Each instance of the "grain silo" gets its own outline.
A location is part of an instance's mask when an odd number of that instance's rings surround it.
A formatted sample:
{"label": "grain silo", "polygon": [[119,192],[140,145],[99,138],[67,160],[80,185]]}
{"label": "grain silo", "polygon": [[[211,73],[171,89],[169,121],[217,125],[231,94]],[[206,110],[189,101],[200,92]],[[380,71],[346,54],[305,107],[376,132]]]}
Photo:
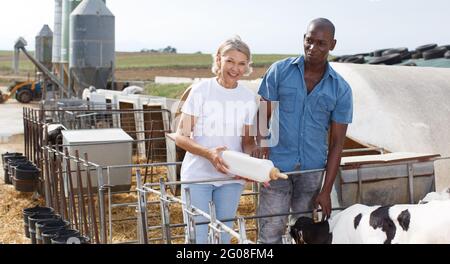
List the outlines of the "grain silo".
{"label": "grain silo", "polygon": [[49,27],[48,25],[44,25],[43,27],[35,39],[35,58],[48,69],[51,70],[52,64],[52,55],[53,37],[53,33]]}
{"label": "grain silo", "polygon": [[61,60],[61,45],[62,23],[62,0],[55,0],[54,21],[54,28],[53,41],[52,62],[55,63],[59,63]]}
{"label": "grain silo", "polygon": [[83,1],[81,0],[63,0],[62,5],[62,20],[61,41],[61,63],[68,63],[69,61],[69,43],[70,39],[69,35],[70,29],[70,15],[75,8]]}
{"label": "grain silo", "polygon": [[108,80],[112,75],[115,61],[115,18],[102,0],[84,0],[72,13],[70,19],[70,60],[69,65],[70,71],[73,81],[76,85],[75,89],[79,96],[83,89],[92,85],[97,88],[104,89],[106,88]]}

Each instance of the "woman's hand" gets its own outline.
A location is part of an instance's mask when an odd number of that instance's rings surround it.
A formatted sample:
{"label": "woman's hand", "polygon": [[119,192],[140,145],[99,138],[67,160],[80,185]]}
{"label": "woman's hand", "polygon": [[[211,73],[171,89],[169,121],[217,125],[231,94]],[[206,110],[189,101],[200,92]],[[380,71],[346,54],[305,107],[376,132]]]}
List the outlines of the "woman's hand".
{"label": "woman's hand", "polygon": [[228,148],[224,146],[219,147],[213,148],[208,150],[208,159],[216,169],[220,172],[225,174],[229,174],[228,167],[224,160],[223,160],[221,156],[221,152],[225,151]]}

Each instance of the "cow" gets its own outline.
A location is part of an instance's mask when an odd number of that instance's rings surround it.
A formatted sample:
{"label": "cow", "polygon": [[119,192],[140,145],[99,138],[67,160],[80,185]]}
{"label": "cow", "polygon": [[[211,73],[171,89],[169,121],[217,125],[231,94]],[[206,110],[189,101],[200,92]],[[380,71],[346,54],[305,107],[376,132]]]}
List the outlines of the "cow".
{"label": "cow", "polygon": [[450,243],[450,200],[434,200],[424,204],[405,204],[386,206],[369,206],[358,204],[353,205],[338,213],[328,220],[318,223],[314,223],[312,219],[307,217],[300,217],[290,229],[290,233],[292,237],[297,244],[305,243],[330,244],[406,244],[410,243],[429,244],[435,244]]}
{"label": "cow", "polygon": [[434,200],[450,200],[450,187],[448,187],[448,188],[440,192],[431,192],[426,195],[423,199],[419,201],[419,204],[424,204]]}
{"label": "cow", "polygon": [[[52,145],[62,145],[62,132],[60,132],[67,129],[61,124],[48,124],[47,127],[47,134],[46,141],[47,139],[47,144]],[[61,147],[58,148],[62,149]]]}
{"label": "cow", "polygon": [[144,90],[142,87],[136,86],[130,86],[126,87],[126,88],[122,90],[122,95],[126,95],[141,94],[145,91]]}

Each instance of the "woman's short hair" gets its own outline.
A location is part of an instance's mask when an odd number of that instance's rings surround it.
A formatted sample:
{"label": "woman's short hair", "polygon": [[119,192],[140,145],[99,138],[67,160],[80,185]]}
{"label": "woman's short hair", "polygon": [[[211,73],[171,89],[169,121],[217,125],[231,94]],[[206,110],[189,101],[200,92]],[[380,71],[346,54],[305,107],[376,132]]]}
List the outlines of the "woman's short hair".
{"label": "woman's short hair", "polygon": [[216,75],[218,75],[220,68],[218,64],[217,63],[217,58],[224,55],[225,54],[229,51],[234,50],[238,51],[246,55],[248,59],[248,66],[246,71],[244,75],[247,76],[251,74],[253,69],[250,65],[251,65],[252,61],[252,57],[250,49],[248,45],[245,42],[244,43],[238,35],[227,40],[219,46],[219,47],[217,51],[213,56],[212,72]]}

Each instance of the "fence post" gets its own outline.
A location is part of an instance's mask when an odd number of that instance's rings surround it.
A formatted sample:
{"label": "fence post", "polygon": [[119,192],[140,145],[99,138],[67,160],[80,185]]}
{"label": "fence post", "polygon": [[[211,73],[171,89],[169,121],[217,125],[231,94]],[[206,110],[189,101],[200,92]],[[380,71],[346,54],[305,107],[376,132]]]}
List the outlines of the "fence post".
{"label": "fence post", "polygon": [[163,178],[160,178],[160,190],[161,194],[160,201],[160,207],[161,211],[163,240],[164,240],[166,244],[171,244],[171,236],[170,223],[170,219],[169,204],[168,206],[169,201],[167,198],[166,189],[165,191],[166,186]]}
{"label": "fence post", "polygon": [[186,188],[185,191],[186,207],[184,211],[185,214],[187,219],[186,236],[187,234],[187,243],[192,244],[196,244],[196,238],[195,221],[195,217],[194,210],[192,207],[190,191],[190,188]]}
{"label": "fence post", "polygon": [[246,243],[247,239],[245,223],[245,221],[243,217],[240,217],[236,220],[238,220],[239,234],[240,235],[239,240],[239,244],[243,244]]}
{"label": "fence post", "polygon": [[138,233],[139,243],[142,244],[148,244],[148,232],[147,234],[148,227],[148,223],[147,202],[146,193],[144,189],[143,189],[141,173],[140,169],[137,169],[136,172],[137,193],[138,195]]}
{"label": "fence post", "polygon": [[105,209],[104,188],[103,173],[102,167],[99,166],[96,168],[97,172],[98,192],[99,209],[100,223],[100,235],[101,243],[107,244],[106,218]]}
{"label": "fence post", "polygon": [[215,205],[213,201],[210,201],[209,204],[210,218],[211,218],[209,226],[209,243],[212,244],[220,244],[221,242],[221,232],[220,228],[217,224],[216,222],[217,222],[216,214]]}

